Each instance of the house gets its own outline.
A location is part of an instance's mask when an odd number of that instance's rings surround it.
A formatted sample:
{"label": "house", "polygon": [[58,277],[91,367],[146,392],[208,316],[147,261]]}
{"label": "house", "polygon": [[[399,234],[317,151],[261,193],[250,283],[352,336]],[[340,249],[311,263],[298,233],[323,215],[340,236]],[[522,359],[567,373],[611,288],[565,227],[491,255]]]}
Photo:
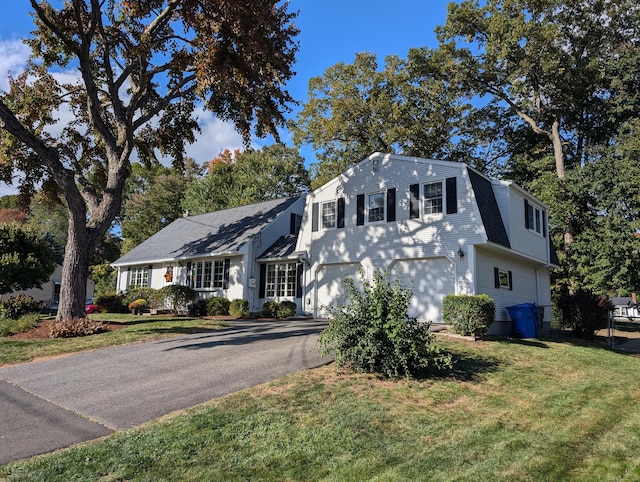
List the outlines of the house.
{"label": "house", "polygon": [[204,299],[215,296],[224,297],[228,299],[248,299],[251,312],[260,311],[265,301],[273,299],[279,301],[288,300],[297,302],[300,312],[303,308],[300,284],[301,263],[293,251],[304,208],[304,196],[273,200],[200,215],[187,216],[178,219],[124,255],[111,265],[117,269],[117,290],[122,293],[133,287],[149,287],[157,289],[174,284],[190,286]]}
{"label": "house", "polygon": [[617,320],[629,320],[640,319],[640,313],[639,309],[640,307],[637,301],[635,292],[631,297],[614,297],[610,298],[610,302],[613,307],[612,316]]}
{"label": "house", "polygon": [[414,286],[409,315],[436,323],[443,322],[441,311],[443,297],[448,294],[487,294],[495,301],[496,317],[488,332],[495,334],[511,333],[512,325],[506,307],[523,303],[535,303],[542,310],[546,330],[550,328],[551,312],[550,269],[559,265],[548,235],[548,207],[513,182],[494,180],[461,163],[375,153],[308,195],[296,247],[290,251],[304,262],[302,293],[305,310],[316,317],[326,316],[325,308],[340,302],[342,293],[340,280],[346,276],[355,276],[360,269],[369,280],[377,270],[386,270]]}
{"label": "house", "polygon": [[[30,296],[42,303],[43,308],[51,312],[55,312],[58,306],[60,295],[60,291],[62,275],[62,266],[58,264],[50,276],[48,281],[44,283],[38,288],[32,288],[27,290],[23,290],[3,295],[5,297],[15,296],[19,294]],[[94,280],[88,279],[86,287],[86,296],[87,300],[93,300],[95,284]]]}

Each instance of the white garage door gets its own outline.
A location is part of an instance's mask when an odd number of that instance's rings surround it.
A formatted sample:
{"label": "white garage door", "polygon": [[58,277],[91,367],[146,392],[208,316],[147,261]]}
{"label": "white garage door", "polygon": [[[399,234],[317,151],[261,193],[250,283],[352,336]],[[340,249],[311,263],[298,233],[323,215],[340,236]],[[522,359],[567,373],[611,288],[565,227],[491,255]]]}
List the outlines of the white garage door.
{"label": "white garage door", "polygon": [[323,317],[327,315],[326,311],[323,307],[330,306],[334,306],[344,301],[344,289],[342,285],[342,280],[349,275],[359,281],[358,271],[361,267],[360,263],[346,263],[340,264],[325,265],[320,267],[317,273],[316,280],[316,316]]}
{"label": "white garage door", "polygon": [[423,321],[430,321],[436,323],[443,322],[441,313],[442,305],[442,300],[445,295],[455,293],[455,265],[448,259],[443,257],[435,258],[404,260],[395,261],[392,265],[390,271],[393,276],[401,275],[405,285],[409,286],[413,280],[413,295],[409,310],[409,315],[418,317]]}

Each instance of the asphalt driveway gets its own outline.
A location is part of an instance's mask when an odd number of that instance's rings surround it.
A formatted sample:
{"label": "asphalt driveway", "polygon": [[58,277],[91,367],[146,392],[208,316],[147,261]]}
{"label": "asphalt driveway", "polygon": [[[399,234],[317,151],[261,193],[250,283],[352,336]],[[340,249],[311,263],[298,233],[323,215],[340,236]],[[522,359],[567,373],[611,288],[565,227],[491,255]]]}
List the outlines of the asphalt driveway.
{"label": "asphalt driveway", "polygon": [[325,322],[314,320],[279,321],[242,321],[233,322],[230,328],[213,332],[188,335],[154,342],[100,349],[59,358],[0,368],[0,464],[50,451],[133,427],[177,410],[184,409],[233,392],[278,378],[286,374],[319,366],[329,361],[321,357],[316,346],[317,336],[325,326]]}

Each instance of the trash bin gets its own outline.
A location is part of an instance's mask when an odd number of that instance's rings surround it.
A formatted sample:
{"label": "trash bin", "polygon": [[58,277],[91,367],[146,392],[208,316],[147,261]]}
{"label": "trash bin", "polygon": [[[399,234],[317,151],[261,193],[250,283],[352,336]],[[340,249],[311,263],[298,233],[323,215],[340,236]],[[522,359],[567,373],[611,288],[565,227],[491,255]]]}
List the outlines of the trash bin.
{"label": "trash bin", "polygon": [[537,306],[532,303],[525,303],[507,307],[506,308],[509,314],[514,323],[514,330],[516,335],[525,338],[535,338],[537,335],[536,324]]}

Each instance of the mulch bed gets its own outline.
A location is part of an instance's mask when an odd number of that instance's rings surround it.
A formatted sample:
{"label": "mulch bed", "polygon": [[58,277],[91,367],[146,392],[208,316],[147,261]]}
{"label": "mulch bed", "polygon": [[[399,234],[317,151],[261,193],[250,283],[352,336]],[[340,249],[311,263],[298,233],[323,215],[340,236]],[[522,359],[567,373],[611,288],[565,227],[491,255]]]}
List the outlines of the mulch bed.
{"label": "mulch bed", "polygon": [[[49,339],[50,335],[55,319],[52,318],[41,321],[38,325],[28,331],[12,335],[6,338],[9,338],[15,340],[26,340],[45,339]],[[124,323],[105,323],[104,325],[107,331],[111,331],[126,328],[128,325]]]}

